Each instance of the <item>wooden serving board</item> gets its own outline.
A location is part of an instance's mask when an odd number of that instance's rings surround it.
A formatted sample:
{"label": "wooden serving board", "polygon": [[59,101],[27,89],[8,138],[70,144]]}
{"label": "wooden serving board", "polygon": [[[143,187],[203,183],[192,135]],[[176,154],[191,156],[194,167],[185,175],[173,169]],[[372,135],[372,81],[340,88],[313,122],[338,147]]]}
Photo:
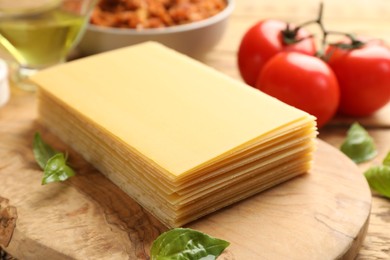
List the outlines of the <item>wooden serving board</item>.
{"label": "wooden serving board", "polygon": [[[166,228],[65,144],[36,123],[35,100],[34,94],[28,94],[14,90],[9,104],[0,110],[0,244],[12,255],[20,259],[148,259],[151,243]],[[219,259],[334,259],[338,258],[353,259],[357,254],[366,232],[371,205],[371,194],[368,186],[357,166],[337,150],[319,139],[313,168],[310,173],[294,179],[201,219],[187,226],[232,242]],[[63,183],[56,183],[44,186],[40,185],[42,172],[35,163],[32,152],[32,140],[35,131],[40,131],[45,140],[59,150],[69,151],[70,162],[78,175]]]}

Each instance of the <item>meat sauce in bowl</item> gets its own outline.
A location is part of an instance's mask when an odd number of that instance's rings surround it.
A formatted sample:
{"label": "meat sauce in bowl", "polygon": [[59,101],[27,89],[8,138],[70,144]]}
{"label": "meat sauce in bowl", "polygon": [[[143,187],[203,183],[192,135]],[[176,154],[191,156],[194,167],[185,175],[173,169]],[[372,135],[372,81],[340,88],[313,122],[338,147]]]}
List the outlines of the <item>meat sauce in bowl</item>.
{"label": "meat sauce in bowl", "polygon": [[197,59],[201,59],[221,40],[228,25],[228,19],[233,11],[234,7],[234,0],[100,0],[92,13],[90,22],[84,35],[79,44],[78,48],[82,55],[90,55],[148,41],[156,41],[184,54]]}
{"label": "meat sauce in bowl", "polygon": [[203,20],[215,15],[222,11],[227,5],[226,0],[100,0],[92,13],[91,22],[93,25],[121,28],[143,29],[148,28],[159,28],[180,25]]}

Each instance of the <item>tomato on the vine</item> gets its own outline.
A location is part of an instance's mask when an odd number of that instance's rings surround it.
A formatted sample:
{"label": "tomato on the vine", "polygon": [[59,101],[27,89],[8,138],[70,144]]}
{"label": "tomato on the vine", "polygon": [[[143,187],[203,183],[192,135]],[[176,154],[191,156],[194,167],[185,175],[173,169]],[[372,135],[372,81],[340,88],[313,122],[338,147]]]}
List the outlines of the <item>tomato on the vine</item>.
{"label": "tomato on the vine", "polygon": [[317,57],[295,52],[281,52],[270,59],[263,69],[256,83],[256,88],[292,106],[296,107],[313,115],[317,118],[317,124],[320,128],[327,123],[336,113],[339,102],[339,86],[335,75],[326,63]]}
{"label": "tomato on the vine", "polygon": [[379,41],[369,41],[365,43],[357,41],[354,43],[349,42],[341,44],[330,45],[326,52],[328,59],[328,63],[337,76],[340,88],[340,98],[339,113],[351,116],[367,116],[372,114],[385,105],[390,101],[390,49]]}
{"label": "tomato on the vine", "polygon": [[315,41],[310,37],[310,33],[302,27],[297,30],[295,26],[279,20],[264,20],[255,24],[246,32],[241,41],[238,52],[238,65],[240,73],[244,81],[249,85],[254,86],[257,78],[262,68],[267,61],[276,54],[282,51],[295,51],[313,55],[316,53]]}

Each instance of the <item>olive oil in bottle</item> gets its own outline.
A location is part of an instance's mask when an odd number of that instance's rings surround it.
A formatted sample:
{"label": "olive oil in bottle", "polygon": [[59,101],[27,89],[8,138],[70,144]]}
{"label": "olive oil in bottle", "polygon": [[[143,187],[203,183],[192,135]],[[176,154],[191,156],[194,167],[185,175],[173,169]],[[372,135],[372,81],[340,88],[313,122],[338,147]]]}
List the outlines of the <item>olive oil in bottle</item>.
{"label": "olive oil in bottle", "polygon": [[86,16],[84,16],[68,12],[59,8],[52,8],[43,12],[30,14],[26,13],[10,16],[6,18],[0,16],[0,43],[15,59],[20,65],[24,67],[37,69],[42,68],[62,62],[65,60],[69,50],[77,44],[80,32],[86,24],[87,20]]}

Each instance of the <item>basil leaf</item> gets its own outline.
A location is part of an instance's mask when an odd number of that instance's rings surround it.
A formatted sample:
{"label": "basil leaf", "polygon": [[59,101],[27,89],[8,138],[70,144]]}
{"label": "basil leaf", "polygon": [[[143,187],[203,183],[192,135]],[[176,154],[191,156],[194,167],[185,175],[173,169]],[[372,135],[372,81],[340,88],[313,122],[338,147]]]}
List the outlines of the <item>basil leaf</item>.
{"label": "basil leaf", "polygon": [[44,169],[44,175],[42,181],[42,185],[43,185],[54,182],[60,181],[64,181],[70,177],[74,176],[76,174],[75,173],[72,168],[69,167],[66,163],[65,155],[62,153],[57,153],[47,161],[47,163]]}
{"label": "basil leaf", "polygon": [[217,258],[230,243],[224,240],[211,237],[204,233],[187,228],[176,228],[161,234],[153,243],[151,249],[151,260],[167,260],[171,259],[178,260],[213,260]]}
{"label": "basil leaf", "polygon": [[35,159],[38,164],[44,171],[44,175],[42,179],[42,185],[47,184],[52,182],[63,181],[75,175],[75,171],[66,164],[67,158],[63,153],[58,152],[51,147],[42,140],[41,136],[38,132],[34,134],[33,147],[33,152]]}
{"label": "basil leaf", "polygon": [[378,166],[373,166],[368,169],[364,174],[366,178],[371,189],[386,197],[390,198],[390,166],[386,165],[382,165]]}
{"label": "basil leaf", "polygon": [[41,168],[44,169],[48,160],[52,157],[58,152],[55,150],[43,141],[40,134],[38,132],[34,134],[33,147],[33,153],[36,161]]}
{"label": "basil leaf", "polygon": [[390,152],[388,152],[388,154],[386,156],[383,161],[383,165],[385,165],[390,167]]}
{"label": "basil leaf", "polygon": [[377,151],[374,142],[372,138],[364,128],[358,123],[354,123],[347,132],[347,136],[340,148],[340,150],[356,163],[360,163],[369,160],[373,158],[377,155]]}

